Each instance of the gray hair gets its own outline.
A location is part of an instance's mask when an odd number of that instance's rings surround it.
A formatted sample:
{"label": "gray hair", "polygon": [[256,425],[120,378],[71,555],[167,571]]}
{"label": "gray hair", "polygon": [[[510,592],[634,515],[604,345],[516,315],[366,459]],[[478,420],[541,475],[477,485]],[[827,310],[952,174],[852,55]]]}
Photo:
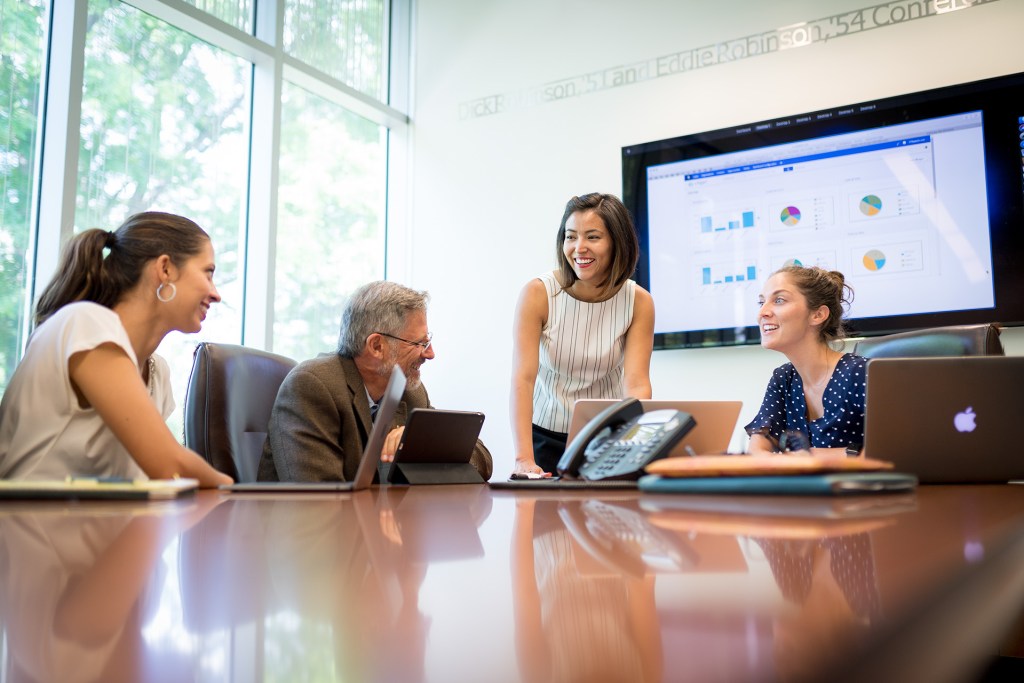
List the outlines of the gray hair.
{"label": "gray hair", "polygon": [[342,316],[338,347],[338,355],[354,358],[363,351],[368,337],[375,333],[399,335],[405,326],[409,314],[416,311],[426,311],[429,295],[426,291],[416,291],[398,283],[387,281],[374,281],[356,289],[347,300]]}

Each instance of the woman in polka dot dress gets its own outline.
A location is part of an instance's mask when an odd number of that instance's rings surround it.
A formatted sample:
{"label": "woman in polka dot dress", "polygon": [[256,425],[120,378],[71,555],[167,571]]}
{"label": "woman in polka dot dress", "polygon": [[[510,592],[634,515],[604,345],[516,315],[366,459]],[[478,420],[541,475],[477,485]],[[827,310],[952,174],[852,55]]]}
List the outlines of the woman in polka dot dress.
{"label": "woman in polka dot dress", "polygon": [[787,266],[775,272],[767,281],[760,297],[758,318],[762,347],[783,353],[789,361],[774,371],[758,414],[744,429],[751,436],[748,449],[751,454],[762,454],[784,450],[808,450],[815,455],[839,455],[859,452],[863,441],[866,368],[867,358],[835,350],[844,334],[842,319],[844,306],[852,301],[852,291],[839,272],[800,266]]}

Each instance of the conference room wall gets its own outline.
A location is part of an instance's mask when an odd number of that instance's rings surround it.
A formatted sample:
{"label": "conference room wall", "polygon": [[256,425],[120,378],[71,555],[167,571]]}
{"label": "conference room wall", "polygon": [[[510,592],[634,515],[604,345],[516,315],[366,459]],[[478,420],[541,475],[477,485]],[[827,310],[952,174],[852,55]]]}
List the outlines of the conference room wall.
{"label": "conference room wall", "polygon": [[[388,275],[433,293],[429,322],[435,334],[437,357],[423,369],[435,405],[483,411],[487,417],[482,436],[496,457],[496,476],[504,476],[513,466],[508,407],[511,365],[513,312],[520,289],[529,278],[554,267],[554,237],[565,202],[571,196],[595,190],[621,194],[620,147],[631,144],[1015,72],[1024,64],[1024,45],[1018,35],[1024,20],[1024,3],[1007,0],[972,5],[964,0],[932,3],[831,0],[804,0],[787,2],[643,0],[627,3],[616,0],[526,0],[472,3],[461,0],[421,0],[416,4],[409,216],[412,231],[402,237],[406,256]],[[868,20],[892,21],[899,7],[910,17],[924,5],[965,8],[860,31],[855,23],[846,36],[692,70],[551,101],[544,98],[559,94],[553,82],[651,60],[857,10]],[[653,396],[664,399],[739,399],[744,401],[741,425],[756,412],[771,370],[785,359],[756,347],[655,351],[652,363]],[[1003,336],[1009,354],[1024,355],[1024,329],[1010,329]],[[488,97],[505,94],[507,110],[488,115]],[[745,440],[737,429],[732,448],[743,448]],[[608,83],[629,74],[609,70]]]}

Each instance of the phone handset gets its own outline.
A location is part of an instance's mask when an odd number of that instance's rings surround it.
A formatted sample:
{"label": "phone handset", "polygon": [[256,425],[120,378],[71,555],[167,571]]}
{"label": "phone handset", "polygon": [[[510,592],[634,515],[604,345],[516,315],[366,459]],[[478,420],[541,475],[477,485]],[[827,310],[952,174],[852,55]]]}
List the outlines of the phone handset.
{"label": "phone handset", "polygon": [[606,408],[585,425],[567,447],[556,468],[559,475],[573,477],[577,476],[584,461],[584,455],[589,445],[596,440],[602,442],[611,435],[613,428],[642,415],[644,411],[640,400],[635,398],[628,398]]}

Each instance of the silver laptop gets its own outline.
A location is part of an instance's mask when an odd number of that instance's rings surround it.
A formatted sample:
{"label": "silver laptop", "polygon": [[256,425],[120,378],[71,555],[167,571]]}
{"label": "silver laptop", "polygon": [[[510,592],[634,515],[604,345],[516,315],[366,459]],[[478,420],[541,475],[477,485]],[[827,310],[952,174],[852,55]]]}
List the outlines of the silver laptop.
{"label": "silver laptop", "polygon": [[[685,401],[641,400],[645,412],[663,409],[673,409],[688,413],[695,419],[696,425],[670,453],[668,457],[695,455],[721,454],[727,452],[742,406],[742,401]],[[615,399],[578,399],[574,405],[568,435],[568,443],[572,442],[577,433],[592,419],[609,406],[619,401]]]}
{"label": "silver laptop", "polygon": [[1024,457],[1016,447],[1020,437],[1019,425],[1024,413],[1024,357],[976,356],[969,357],[874,359],[868,362],[864,452],[867,457],[893,462],[897,470],[917,475],[922,483],[1002,482],[1024,479]]}
{"label": "silver laptop", "polygon": [[370,487],[379,464],[384,443],[405,390],[406,378],[401,369],[396,365],[393,369],[382,399],[354,479],[346,482],[257,482],[239,483],[218,487],[222,490],[233,492],[341,492],[362,490]]}
{"label": "silver laptop", "polygon": [[[669,408],[682,411],[692,415],[697,425],[687,433],[668,456],[682,456],[724,453],[727,449],[742,406],[742,401],[677,401],[641,400],[645,412]],[[637,481],[616,479],[595,481],[584,479],[550,477],[535,479],[522,479],[488,482],[491,488],[502,489],[637,489]],[[578,399],[574,405],[568,434],[567,443],[571,443],[581,429],[608,406],[619,403],[620,399]]]}

